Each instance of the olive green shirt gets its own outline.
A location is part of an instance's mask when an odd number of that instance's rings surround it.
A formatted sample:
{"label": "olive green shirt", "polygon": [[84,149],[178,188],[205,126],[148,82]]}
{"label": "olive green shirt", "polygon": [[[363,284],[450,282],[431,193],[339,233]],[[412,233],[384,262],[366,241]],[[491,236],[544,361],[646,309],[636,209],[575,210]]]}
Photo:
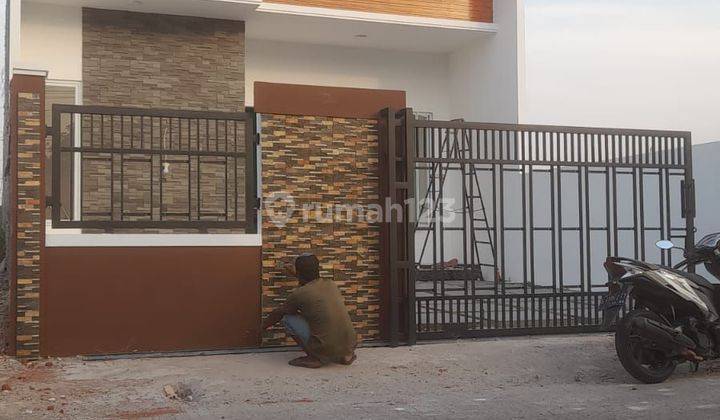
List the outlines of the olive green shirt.
{"label": "olive green shirt", "polygon": [[336,362],[341,361],[345,358],[352,355],[357,343],[356,333],[340,292],[334,281],[327,279],[317,279],[294,290],[288,299],[288,305],[297,308],[300,314],[309,324],[311,334],[308,344],[308,349],[317,356],[328,361]]}

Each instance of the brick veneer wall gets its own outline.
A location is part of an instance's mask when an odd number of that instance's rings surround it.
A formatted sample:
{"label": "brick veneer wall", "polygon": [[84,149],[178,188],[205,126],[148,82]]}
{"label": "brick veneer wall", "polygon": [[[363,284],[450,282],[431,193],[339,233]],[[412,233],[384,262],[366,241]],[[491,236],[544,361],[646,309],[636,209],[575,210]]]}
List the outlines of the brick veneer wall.
{"label": "brick veneer wall", "polygon": [[242,112],[244,108],[244,22],[211,19],[83,8],[83,94],[85,104],[169,108],[191,110],[211,110],[233,112]]}
{"label": "brick veneer wall", "polygon": [[41,140],[42,132],[41,125],[43,108],[40,94],[20,92],[17,99],[18,119],[17,146],[17,245],[17,293],[16,356],[23,358],[34,358],[39,355],[40,347],[39,333],[40,323],[39,317],[40,313],[39,291],[40,285],[41,211],[41,190],[40,186],[41,168]]}
{"label": "brick veneer wall", "polygon": [[43,212],[42,158],[44,127],[44,78],[39,76],[13,75],[10,92],[11,103],[8,145],[6,149],[6,169],[4,202],[7,219],[7,263],[9,282],[9,307],[7,331],[8,352],[24,360],[38,359],[40,352],[40,297],[42,241],[44,237]]}
{"label": "brick veneer wall", "polygon": [[[356,220],[347,221],[345,212],[332,219],[303,221],[303,212],[299,210],[292,214],[285,226],[277,226],[269,217],[272,212],[280,214],[286,210],[282,200],[271,201],[283,193],[291,194],[298,209],[309,203],[321,203],[325,212],[328,205],[361,205],[365,207],[378,203],[378,136],[375,120],[279,115],[262,115],[262,172],[264,209],[263,220],[263,252],[262,307],[265,315],[283,303],[289,294],[297,285],[297,281],[289,279],[283,274],[280,262],[283,257],[310,251],[318,255],[321,263],[321,275],[335,280],[342,292],[358,334],[365,340],[379,338],[380,282],[380,225]],[[288,343],[286,336],[278,327],[263,336],[263,345],[276,345]]]}
{"label": "brick veneer wall", "polygon": [[[83,104],[190,110],[244,112],[244,22],[83,8]],[[120,155],[115,155],[112,163],[109,155],[99,155],[83,160],[83,212],[86,219],[102,219],[108,216],[90,214],[113,212],[117,220],[120,210],[120,190],[124,189],[125,220],[144,219],[132,215],[152,212],[156,219],[162,210],[165,220],[185,220],[183,216],[169,216],[196,209],[197,162],[193,160],[190,179],[192,196],[188,197],[188,159],[165,157],[162,162],[171,162],[171,172],[163,178],[163,209],[158,208],[160,192],[158,180],[163,168],[159,156],[149,161],[146,154],[124,161],[124,184],[120,185]],[[225,169],[218,158],[203,158],[201,190],[202,209],[204,213],[218,215],[202,218],[206,220],[224,220],[225,202]],[[169,125],[166,119],[162,142],[187,143],[187,136],[179,139],[180,130],[176,119],[174,128],[167,131]],[[127,117],[124,127],[125,139],[119,139],[120,127],[119,118],[115,122],[115,145],[123,141],[127,147],[132,124]],[[238,188],[239,217],[244,217],[244,188]],[[228,191],[235,191],[234,171],[230,171],[227,184]],[[197,133],[201,144],[205,143],[206,129],[203,122]],[[154,198],[150,199],[150,170],[155,174]],[[239,185],[244,183],[244,163],[238,163]],[[135,139],[140,138],[139,119],[134,120]],[[212,124],[208,130],[211,143],[217,142]],[[115,192],[113,209],[109,207],[111,190]],[[83,133],[83,143],[89,146],[90,136]],[[110,179],[111,166],[114,168],[112,190]],[[160,127],[155,127],[155,132],[160,133]],[[156,206],[150,209],[151,200]]]}

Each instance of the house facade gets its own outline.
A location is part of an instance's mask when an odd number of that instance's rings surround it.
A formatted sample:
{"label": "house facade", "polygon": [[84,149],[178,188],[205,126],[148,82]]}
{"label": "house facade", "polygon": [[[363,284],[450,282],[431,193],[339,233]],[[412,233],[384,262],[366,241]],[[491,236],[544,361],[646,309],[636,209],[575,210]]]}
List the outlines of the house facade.
{"label": "house facade", "polygon": [[382,227],[362,221],[344,222],[333,220],[308,223],[293,216],[281,227],[259,212],[261,200],[272,210],[276,195],[291,192],[297,205],[310,202],[370,205],[381,200],[378,185],[383,183],[380,110],[413,107],[418,118],[445,120],[456,118],[518,124],[522,110],[523,70],[522,2],[485,0],[360,2],[313,0],[141,0],[12,0],[9,16],[9,57],[12,83],[6,202],[10,204],[10,295],[8,352],[24,358],[57,355],[232,349],[286,344],[282,331],[259,332],[260,316],[282,303],[294,284],[280,274],[280,259],[306,250],[320,254],[324,274],[338,280],[359,333],[365,341],[386,339],[391,317]]}

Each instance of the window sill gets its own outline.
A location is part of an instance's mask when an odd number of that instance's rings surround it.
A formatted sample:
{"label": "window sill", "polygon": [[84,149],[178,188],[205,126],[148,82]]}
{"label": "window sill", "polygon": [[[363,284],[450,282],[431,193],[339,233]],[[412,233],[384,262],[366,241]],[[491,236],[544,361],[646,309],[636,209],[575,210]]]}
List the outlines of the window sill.
{"label": "window sill", "polygon": [[108,233],[94,234],[82,233],[77,229],[52,229],[49,225],[46,230],[45,247],[258,247],[262,246],[262,234],[116,234]]}

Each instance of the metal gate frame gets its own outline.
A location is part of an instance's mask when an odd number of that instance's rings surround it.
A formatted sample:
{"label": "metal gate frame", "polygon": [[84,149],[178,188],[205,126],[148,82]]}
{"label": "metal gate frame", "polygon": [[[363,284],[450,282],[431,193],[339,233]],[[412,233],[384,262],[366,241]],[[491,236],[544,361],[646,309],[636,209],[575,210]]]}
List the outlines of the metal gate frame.
{"label": "metal gate frame", "polygon": [[[692,174],[692,145],[690,132],[571,127],[416,120],[411,109],[398,110],[383,110],[380,117],[381,176],[387,177],[380,195],[389,199],[384,206],[401,205],[404,215],[386,220],[384,231],[390,303],[390,340],[395,345],[401,340],[413,345],[417,339],[431,339],[598,331],[600,319],[598,307],[607,290],[592,275],[593,266],[602,263],[591,258],[598,241],[593,242],[591,236],[602,233],[608,256],[620,251],[621,231],[633,236],[634,258],[647,259],[646,237],[652,233],[664,238],[684,239],[686,247],[694,245],[694,184]],[[467,257],[455,267],[433,255],[432,264],[416,262],[416,236],[419,226],[414,214],[416,173],[421,168],[432,168],[432,182],[437,167],[461,171],[464,195],[466,187],[466,174],[480,168],[492,174],[492,197],[482,205],[488,207],[484,228],[492,238],[488,240],[493,251],[492,275],[483,275],[480,261],[468,264]],[[552,237],[552,289],[535,285],[535,236],[543,230]],[[512,172],[519,174],[522,186],[522,226],[506,226],[505,179]],[[550,178],[550,226],[538,226],[533,219],[533,177],[539,178],[539,172]],[[578,233],[580,275],[577,284],[566,285],[563,270],[563,236]],[[514,259],[522,262],[522,283],[506,285],[508,251],[506,241],[508,231],[522,235],[522,256]],[[577,178],[577,224],[569,227],[563,219],[563,190],[568,176]],[[604,178],[605,224],[591,223],[591,178]],[[618,217],[618,186],[632,182],[632,224],[626,226]],[[650,225],[647,220],[645,180],[657,176],[658,225]],[[670,180],[680,178],[680,214],[684,226],[673,226]],[[465,204],[477,199],[471,191],[471,198],[463,197],[463,249],[474,234],[467,231]],[[444,287],[447,280],[460,284],[460,294],[449,295]],[[660,252],[659,264],[672,264],[674,252]],[[455,148],[439,140],[444,136],[454,139]],[[433,289],[417,288],[424,281],[433,281]],[[441,243],[446,239],[441,226]],[[426,230],[437,231],[437,225]],[[477,188],[482,202],[479,182]]]}

